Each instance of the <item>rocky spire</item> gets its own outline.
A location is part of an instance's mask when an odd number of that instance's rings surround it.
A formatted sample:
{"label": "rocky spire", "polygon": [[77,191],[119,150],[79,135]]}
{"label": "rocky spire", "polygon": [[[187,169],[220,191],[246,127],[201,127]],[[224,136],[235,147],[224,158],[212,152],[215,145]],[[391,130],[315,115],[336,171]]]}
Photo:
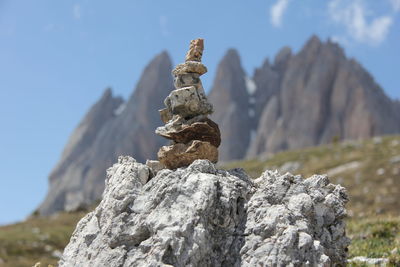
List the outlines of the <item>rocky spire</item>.
{"label": "rocky spire", "polygon": [[223,161],[238,160],[243,158],[248,148],[250,141],[251,131],[254,123],[249,102],[250,98],[246,83],[246,74],[242,67],[239,53],[234,49],[229,49],[218,65],[213,85],[208,98],[215,107],[219,107],[211,117],[219,126],[221,130],[221,136],[222,142],[219,151],[219,160]]}
{"label": "rocky spire", "polygon": [[89,205],[101,198],[104,190],[104,174],[107,169],[120,155],[134,155],[137,160],[143,162],[148,158],[155,157],[160,146],[165,144],[165,140],[153,134],[154,129],[159,123],[159,116],[157,111],[163,104],[163,100],[173,88],[171,75],[172,65],[170,57],[167,52],[162,52],[153,58],[145,68],[130,99],[125,102],[120,98],[112,96],[111,90],[107,90],[96,104],[92,107],[71,136],[59,162],[50,175],[49,182],[49,189],[45,199],[38,209],[39,213],[43,215],[49,215],[62,210],[72,210]]}
{"label": "rocky spire", "polygon": [[185,63],[179,64],[172,72],[174,79],[174,85],[176,89],[171,92],[164,101],[166,108],[159,111],[162,119],[165,125],[157,128],[155,132],[159,135],[168,139],[172,140],[171,145],[161,147],[158,153],[159,162],[149,160],[148,165],[152,165],[153,169],[156,164],[160,168],[165,168],[174,169],[190,165],[195,159],[207,159],[212,162],[216,163],[218,159],[218,147],[221,141],[219,128],[217,124],[207,117],[213,112],[213,107],[207,100],[200,78],[201,75],[207,72],[207,68],[201,63],[201,59],[204,47],[204,43],[203,39],[191,40],[189,51],[186,55]]}

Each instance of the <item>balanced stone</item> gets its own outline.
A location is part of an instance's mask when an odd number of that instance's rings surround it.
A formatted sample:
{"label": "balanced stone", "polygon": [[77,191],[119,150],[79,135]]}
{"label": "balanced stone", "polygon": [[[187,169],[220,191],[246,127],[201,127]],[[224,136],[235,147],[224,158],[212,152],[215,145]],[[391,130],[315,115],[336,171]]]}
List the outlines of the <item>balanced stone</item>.
{"label": "balanced stone", "polygon": [[199,39],[192,40],[190,43],[189,51],[187,53],[185,59],[185,61],[201,61],[204,48],[204,40],[199,38]]}
{"label": "balanced stone", "polygon": [[216,164],[218,160],[218,149],[214,146],[207,142],[196,140],[194,140],[187,144],[179,143],[173,145],[161,147],[158,153],[158,158],[160,162],[165,166],[170,169],[176,169],[180,167],[184,167],[189,165],[193,162],[198,159],[206,159]]}
{"label": "balanced stone", "polygon": [[187,117],[195,115],[200,113],[200,109],[201,105],[199,96],[198,96],[196,88],[193,86],[189,86],[172,91],[169,96],[165,100],[165,104],[172,112],[172,114],[178,114],[183,117]]}
{"label": "balanced stone", "polygon": [[175,69],[171,73],[175,76],[181,74],[193,73],[197,73],[200,75],[201,75],[207,72],[207,67],[200,62],[194,61],[187,61],[187,62],[177,65]]}
{"label": "balanced stone", "polygon": [[183,124],[179,126],[174,129],[170,130],[165,129],[165,127],[161,127],[157,128],[156,133],[159,135],[172,140],[178,143],[187,143],[193,140],[207,141],[217,148],[221,144],[220,131],[218,125],[207,117],[204,121],[201,121],[190,124]]}
{"label": "balanced stone", "polygon": [[201,84],[200,75],[197,73],[188,73],[184,74],[179,74],[174,77],[174,85],[176,88],[180,88],[188,86]]}

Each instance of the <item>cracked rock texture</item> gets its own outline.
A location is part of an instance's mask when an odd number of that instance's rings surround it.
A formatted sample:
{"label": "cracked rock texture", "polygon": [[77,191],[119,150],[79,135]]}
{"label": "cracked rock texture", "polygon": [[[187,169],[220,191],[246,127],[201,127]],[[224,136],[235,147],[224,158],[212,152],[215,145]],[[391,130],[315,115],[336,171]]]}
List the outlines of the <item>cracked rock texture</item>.
{"label": "cracked rock texture", "polygon": [[342,186],[330,184],[326,176],[314,176],[305,180],[298,176],[267,171],[259,178],[253,181],[240,169],[236,169],[228,171],[216,169],[213,163],[206,160],[197,160],[187,167],[178,169],[174,171],[166,169],[159,171],[156,176],[147,182],[151,172],[150,168],[129,157],[120,157],[119,162],[108,170],[105,190],[102,201],[95,210],[84,217],[79,223],[60,261],[60,266],[317,266],[330,266],[336,264],[346,264],[346,251],[349,241],[345,234],[345,225],[343,219],[346,214],[344,206],[347,201],[347,194]]}

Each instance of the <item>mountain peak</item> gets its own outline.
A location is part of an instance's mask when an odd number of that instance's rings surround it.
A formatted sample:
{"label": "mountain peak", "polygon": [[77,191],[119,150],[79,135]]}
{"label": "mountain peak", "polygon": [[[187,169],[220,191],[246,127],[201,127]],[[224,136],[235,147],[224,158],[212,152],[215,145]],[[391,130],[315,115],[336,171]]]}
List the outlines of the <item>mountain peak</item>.
{"label": "mountain peak", "polygon": [[169,54],[166,50],[161,51],[157,56],[156,54],[155,59],[157,59],[161,61],[163,61],[170,62],[172,65],[172,61],[171,58]]}
{"label": "mountain peak", "polygon": [[238,52],[235,48],[229,48],[225,54],[222,60],[221,59],[221,64],[227,64],[235,66],[240,66],[241,64],[240,56]]}
{"label": "mountain peak", "polygon": [[274,60],[274,65],[279,71],[283,71],[292,55],[292,50],[290,47],[286,46],[279,51]]}
{"label": "mountain peak", "polygon": [[112,97],[112,89],[109,87],[107,87],[104,91],[102,97],[103,98],[107,98]]}
{"label": "mountain peak", "polygon": [[320,39],[315,35],[313,35],[305,44],[300,52],[301,53],[311,53],[313,54],[317,52],[318,50],[322,45],[322,43]]}
{"label": "mountain peak", "polygon": [[153,57],[153,58],[147,66],[146,69],[150,67],[156,66],[160,66],[162,70],[167,68],[170,69],[172,68],[172,62],[171,58],[169,54],[166,50],[163,50],[163,51]]}
{"label": "mountain peak", "polygon": [[[222,130],[221,135],[222,142],[219,151],[220,159],[225,160],[238,159],[243,157],[248,145],[250,137],[250,127],[248,94],[245,79],[246,75],[241,65],[239,54],[235,49],[229,49],[219,64],[213,85],[210,93],[209,98],[214,107],[214,113],[212,117],[220,126]],[[246,132],[244,133],[243,128]]]}
{"label": "mountain peak", "polygon": [[104,179],[103,175],[110,164],[120,155],[133,155],[142,162],[149,158],[154,158],[159,147],[164,144],[163,140],[154,134],[154,130],[161,122],[157,110],[162,107],[163,100],[172,89],[171,60],[167,52],[163,51],[152,59],[143,72],[134,92],[128,102],[124,103],[121,98],[112,97],[112,90],[108,87],[100,98],[92,107],[72,135],[59,162],[50,175],[50,190],[44,201],[39,208],[40,214],[51,214],[60,210],[73,210],[79,207],[87,205],[100,198],[104,188]]}
{"label": "mountain peak", "polygon": [[306,47],[309,44],[321,44],[322,42],[318,36],[314,34],[315,35],[312,35],[306,43]]}
{"label": "mountain peak", "polygon": [[226,53],[226,56],[232,57],[236,57],[239,58],[239,54],[237,50],[238,49],[233,48],[229,48]]}

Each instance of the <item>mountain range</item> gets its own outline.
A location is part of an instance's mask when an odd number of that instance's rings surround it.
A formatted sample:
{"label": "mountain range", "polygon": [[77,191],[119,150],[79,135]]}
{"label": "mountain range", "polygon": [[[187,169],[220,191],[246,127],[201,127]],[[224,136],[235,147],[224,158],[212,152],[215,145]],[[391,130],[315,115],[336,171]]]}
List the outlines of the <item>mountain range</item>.
{"label": "mountain range", "polygon": [[[250,77],[243,70],[239,54],[235,49],[229,49],[219,63],[213,85],[208,96],[215,109],[212,119],[219,124],[222,141],[219,151],[220,161],[228,161],[265,156],[283,150],[299,148],[328,143],[338,139],[349,140],[369,138],[373,136],[400,133],[400,103],[387,97],[382,89],[373,78],[356,60],[347,58],[342,48],[329,40],[323,43],[317,36],[312,36],[298,53],[294,54],[289,47],[282,48],[271,63],[268,58]],[[107,89],[102,96],[91,108],[71,135],[58,163],[49,176],[49,191],[45,199],[38,209],[40,214],[46,215],[63,210],[74,210],[100,199],[104,188],[106,171],[117,159],[119,155],[130,155],[140,162],[156,158],[156,151],[166,142],[154,134],[154,129],[162,124],[158,112],[163,106],[163,100],[173,88],[171,60],[167,52],[162,52],[148,64],[130,98],[126,101],[113,95],[111,90]]]}

